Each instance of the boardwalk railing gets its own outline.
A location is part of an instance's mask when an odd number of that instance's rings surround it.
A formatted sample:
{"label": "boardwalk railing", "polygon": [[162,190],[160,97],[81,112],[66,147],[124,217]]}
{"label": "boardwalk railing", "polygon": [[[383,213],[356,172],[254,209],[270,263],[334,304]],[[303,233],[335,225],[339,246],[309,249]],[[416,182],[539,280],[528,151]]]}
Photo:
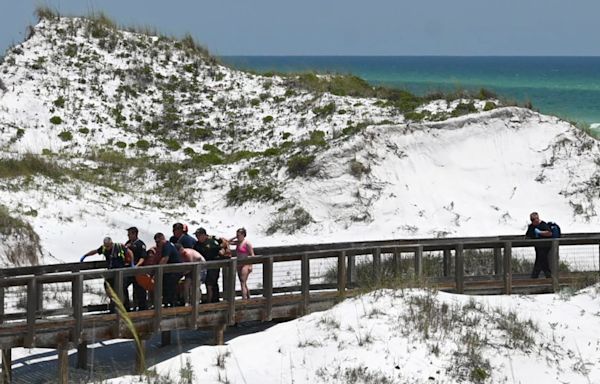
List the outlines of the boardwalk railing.
{"label": "boardwalk railing", "polygon": [[[357,294],[365,284],[380,286],[391,278],[431,285],[456,293],[481,293],[550,292],[600,269],[600,233],[568,234],[559,239],[525,239],[521,236],[401,240],[264,248],[256,248],[258,257],[196,263],[187,263],[107,270],[104,262],[73,263],[4,269],[0,281],[0,341],[4,382],[11,381],[11,347],[46,347],[59,349],[60,381],[66,382],[67,351],[72,345],[78,348],[78,367],[83,368],[87,365],[86,343],[118,338],[133,338],[131,332],[118,313],[110,313],[102,283],[109,280],[122,302],[125,298],[124,289],[136,275],[149,274],[154,276],[155,286],[150,299],[151,309],[127,314],[143,340],[160,331],[167,343],[169,331],[180,329],[214,328],[217,343],[222,343],[224,326],[250,320],[267,321],[275,319],[290,319],[330,307],[346,297]],[[163,307],[163,277],[168,274],[189,274],[191,287],[187,306]],[[533,247],[543,245],[550,248],[551,279],[530,279],[527,274],[515,273],[515,266],[533,258]],[[222,302],[202,304],[201,269],[222,269]],[[256,279],[249,300],[236,299],[239,293],[236,287],[238,266],[252,264],[257,267],[251,276]],[[473,268],[473,258],[478,258],[482,267]],[[363,277],[370,276],[368,283]]]}

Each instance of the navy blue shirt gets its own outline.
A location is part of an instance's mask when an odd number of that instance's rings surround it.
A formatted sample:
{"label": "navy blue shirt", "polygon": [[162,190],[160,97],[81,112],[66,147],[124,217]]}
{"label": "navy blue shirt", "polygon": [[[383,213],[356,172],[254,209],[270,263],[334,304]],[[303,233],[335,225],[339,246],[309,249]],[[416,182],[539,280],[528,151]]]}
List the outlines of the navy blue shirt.
{"label": "navy blue shirt", "polygon": [[191,236],[189,234],[185,233],[176,241],[184,248],[193,248],[197,241]]}
{"label": "navy blue shirt", "polygon": [[141,258],[146,258],[147,256],[145,243],[139,239],[137,239],[133,242],[128,241],[125,245],[133,252],[134,258],[134,263],[137,264]]}
{"label": "navy blue shirt", "polygon": [[161,258],[168,257],[168,261],[167,262],[168,264],[175,263],[181,263],[181,259],[179,253],[174,245],[170,242],[167,242],[163,245],[161,254]]}

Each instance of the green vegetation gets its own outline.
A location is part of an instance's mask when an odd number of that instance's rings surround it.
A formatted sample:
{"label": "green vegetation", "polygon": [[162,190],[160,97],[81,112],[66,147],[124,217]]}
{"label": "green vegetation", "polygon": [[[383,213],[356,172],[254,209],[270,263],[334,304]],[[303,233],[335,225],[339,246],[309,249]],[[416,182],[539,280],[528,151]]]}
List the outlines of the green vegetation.
{"label": "green vegetation", "polygon": [[226,194],[227,205],[232,206],[240,206],[249,201],[265,202],[282,200],[281,193],[275,184],[271,183],[264,185],[234,185]]}
{"label": "green vegetation", "polygon": [[150,148],[150,144],[148,141],[141,139],[136,142],[136,148],[137,148],[144,151],[148,150]]}
{"label": "green vegetation", "polygon": [[315,130],[310,132],[309,139],[303,141],[299,143],[299,146],[302,147],[310,146],[323,147],[327,145],[326,141],[325,140],[325,132],[324,132],[320,130]]}
{"label": "green vegetation", "polygon": [[60,108],[63,108],[65,103],[65,100],[63,96],[59,96],[56,100],[55,99],[53,103],[56,107]]}
{"label": "green vegetation", "polygon": [[289,175],[293,177],[302,176],[306,176],[308,170],[312,164],[315,158],[315,155],[302,155],[298,154],[293,156],[289,159],[287,163],[288,171]]}
{"label": "green vegetation", "polygon": [[60,133],[59,133],[58,137],[63,141],[71,141],[73,137],[71,132],[69,131],[64,131]]}
{"label": "green vegetation", "polygon": [[190,131],[190,139],[193,141],[203,140],[211,138],[213,134],[211,130],[210,129],[202,128],[196,128]]}
{"label": "green vegetation", "polygon": [[28,177],[39,175],[45,176],[56,180],[61,179],[64,174],[63,169],[54,163],[46,160],[39,156],[28,154],[16,159],[0,159],[0,179],[12,178],[25,176]]}
{"label": "green vegetation", "polygon": [[487,101],[484,106],[483,111],[488,111],[492,110],[496,108],[496,104],[490,101]]}
{"label": "green vegetation", "polygon": [[358,178],[363,177],[361,176],[370,172],[370,168],[366,166],[358,160],[355,159],[350,162],[350,172],[354,177]]}
{"label": "green vegetation", "polygon": [[249,169],[246,170],[247,174],[250,179],[256,179],[259,175],[260,172],[259,169],[253,168]]}
{"label": "green vegetation", "polygon": [[319,107],[312,109],[313,113],[319,117],[325,117],[331,115],[335,112],[336,106],[335,102],[331,102],[321,107]]}
{"label": "green vegetation", "polygon": [[464,103],[460,102],[452,112],[451,115],[453,117],[457,117],[462,116],[468,114],[477,112],[477,108],[475,107],[473,102],[468,103]]}
{"label": "green vegetation", "polygon": [[281,233],[291,234],[308,225],[314,221],[311,215],[306,210],[301,207],[298,207],[292,204],[287,204],[279,209],[275,217],[266,230],[266,235],[271,235],[277,232],[283,232]]}
{"label": "green vegetation", "polygon": [[37,234],[29,223],[17,217],[13,216],[5,205],[0,204],[0,233],[6,237],[11,239],[11,246],[5,249],[5,253],[8,262],[11,266],[34,265],[38,264],[38,256],[41,252],[40,240]]}
{"label": "green vegetation", "polygon": [[269,115],[266,116],[262,119],[263,123],[267,124],[268,123],[272,122],[274,120],[273,116]]}
{"label": "green vegetation", "polygon": [[50,122],[55,125],[58,125],[62,123],[62,120],[60,116],[53,116],[50,118]]}
{"label": "green vegetation", "polygon": [[423,120],[428,117],[432,114],[428,111],[423,111],[419,112],[413,111],[409,111],[404,114],[404,117],[409,120],[418,122]]}
{"label": "green vegetation", "polygon": [[78,131],[83,134],[88,134],[90,132],[89,128],[85,127],[83,127],[78,130]]}
{"label": "green vegetation", "polygon": [[181,149],[181,145],[180,144],[177,140],[173,139],[168,139],[164,141],[166,146],[170,151],[177,151]]}
{"label": "green vegetation", "polygon": [[35,13],[38,19],[38,21],[45,19],[51,20],[59,17],[59,15],[58,11],[45,6],[38,6],[35,11]]}

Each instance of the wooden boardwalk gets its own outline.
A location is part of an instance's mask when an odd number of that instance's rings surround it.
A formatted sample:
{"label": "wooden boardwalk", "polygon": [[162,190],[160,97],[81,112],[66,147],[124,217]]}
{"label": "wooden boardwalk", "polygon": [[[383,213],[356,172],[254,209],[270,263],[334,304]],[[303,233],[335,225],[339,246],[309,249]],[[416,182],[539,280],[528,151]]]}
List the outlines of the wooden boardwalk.
{"label": "wooden boardwalk", "polygon": [[[99,285],[105,279],[111,279],[122,299],[123,284],[137,274],[154,274],[156,283],[152,309],[127,314],[137,333],[144,340],[161,333],[164,344],[168,344],[171,330],[214,329],[216,343],[223,344],[223,332],[227,326],[248,321],[269,321],[295,318],[316,311],[328,309],[344,298],[356,295],[370,287],[394,285],[431,287],[450,292],[476,294],[544,293],[556,291],[565,285],[579,284],[591,273],[598,273],[600,234],[594,233],[565,234],[561,239],[532,240],[517,236],[397,240],[256,248],[257,257],[241,260],[233,259],[203,263],[190,263],[106,270],[106,262],[75,263],[4,269],[0,281],[0,346],[2,350],[2,378],[4,382],[11,382],[11,349],[17,347],[44,347],[58,349],[58,382],[68,382],[68,349],[78,347],[77,366],[84,369],[87,365],[87,343],[112,339],[133,338],[133,334],[120,314],[108,313],[107,305],[91,304],[89,282]],[[515,272],[513,253],[543,244],[550,247],[552,278],[531,279],[528,275]],[[166,273],[190,273],[192,277],[190,305],[166,309],[162,305],[162,276]],[[223,301],[204,305],[201,301],[200,268],[219,268],[223,270]],[[235,288],[238,264],[262,264],[262,285],[252,291],[253,299],[241,300]],[[561,255],[574,247],[587,247],[587,267],[576,271],[560,271]],[[60,286],[67,298],[61,307],[48,308],[43,290],[50,286]],[[299,268],[298,283],[284,283],[275,279],[274,268]],[[465,260],[469,264],[475,250],[490,273],[474,273],[465,269]],[[311,266],[324,259],[334,266],[326,276],[317,278],[311,274]],[[15,292],[20,293],[18,303],[7,299]],[[139,360],[131,373],[143,369]]]}

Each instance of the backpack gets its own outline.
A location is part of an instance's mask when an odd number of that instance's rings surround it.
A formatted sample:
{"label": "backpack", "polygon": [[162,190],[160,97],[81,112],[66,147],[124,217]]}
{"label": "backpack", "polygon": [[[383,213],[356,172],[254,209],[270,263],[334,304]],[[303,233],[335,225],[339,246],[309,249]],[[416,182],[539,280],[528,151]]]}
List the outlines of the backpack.
{"label": "backpack", "polygon": [[548,222],[547,224],[549,228],[549,229],[552,233],[552,238],[560,238],[561,236],[561,231],[560,227],[557,223],[553,222]]}

